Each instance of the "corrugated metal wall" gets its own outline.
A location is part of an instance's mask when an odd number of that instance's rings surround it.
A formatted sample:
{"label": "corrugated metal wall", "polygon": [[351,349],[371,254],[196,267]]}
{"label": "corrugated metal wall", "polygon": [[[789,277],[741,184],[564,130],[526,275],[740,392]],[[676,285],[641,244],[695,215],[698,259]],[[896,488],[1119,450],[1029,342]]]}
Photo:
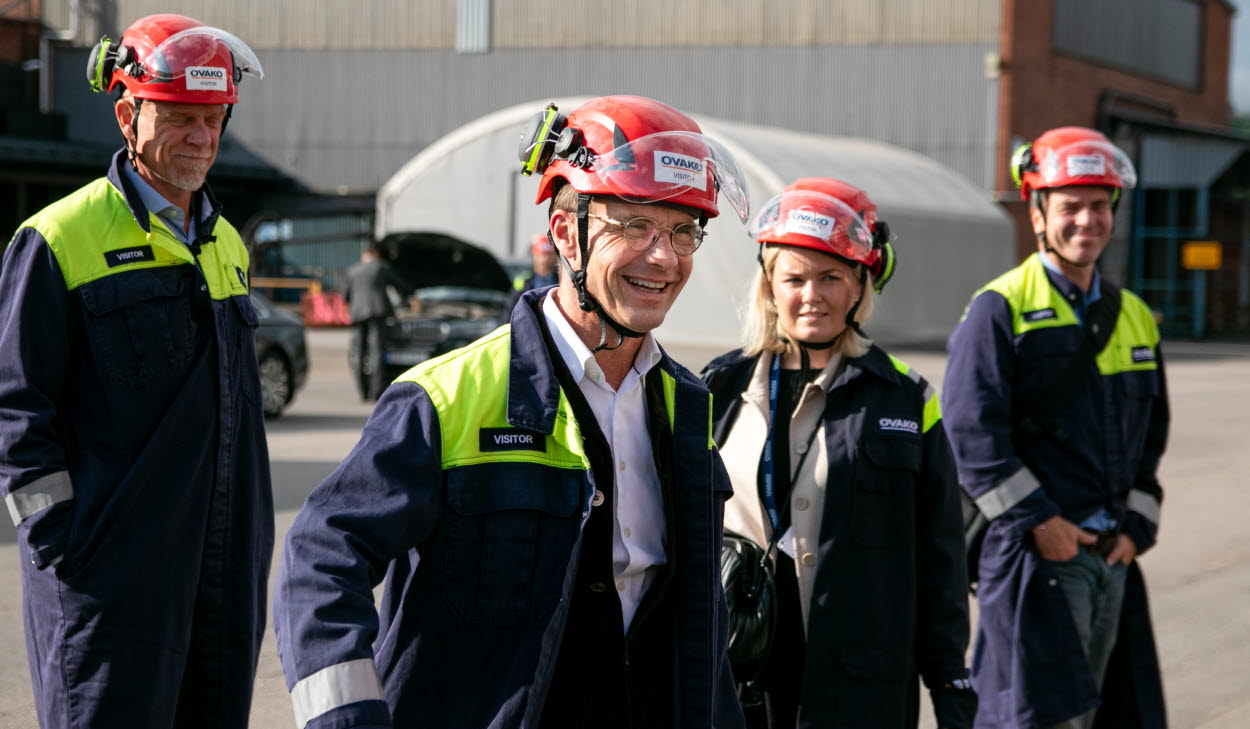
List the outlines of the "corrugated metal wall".
{"label": "corrugated metal wall", "polygon": [[983,76],[984,56],[998,47],[989,44],[896,46],[821,46],[805,48],[748,48],[548,51],[542,50],[495,50],[486,54],[459,54],[449,51],[344,51],[333,54],[302,51],[271,51],[260,54],[268,75],[261,83],[246,83],[230,130],[246,147],[319,190],[373,190],[428,144],[473,119],[512,104],[559,96],[628,93],[650,96],[689,111],[727,119],[820,133],[880,139],[930,155],[988,189],[997,87]]}
{"label": "corrugated metal wall", "polygon": [[[832,44],[997,43],[1002,0],[680,0],[492,0],[492,48],[498,48],[762,45],[781,46]],[[117,33],[136,17],[163,12],[183,13],[231,31],[258,49],[420,49],[455,48],[457,0],[85,0],[84,7],[111,5],[120,27],[99,31]],[[70,0],[47,0],[45,15],[54,25],[63,26]]]}
{"label": "corrugated metal wall", "polygon": [[[467,54],[454,52],[457,0],[265,0],[222,0],[206,3],[183,0],[83,0],[86,7],[106,7],[123,25],[146,13],[181,11],[230,30],[254,46],[267,73],[264,81],[245,80],[231,127],[232,137],[252,153],[320,192],[371,192],[426,145],[472,119],[516,103],[559,96],[628,93],[651,96],[693,113],[804,131],[879,139],[930,155],[988,189],[997,87],[984,77],[984,56],[997,50],[1001,0],[690,0],[675,4],[665,0],[492,0],[492,50]],[[83,107],[79,86],[58,84],[58,103],[65,111]],[[76,80],[83,62],[70,52],[65,66]],[[68,0],[50,0],[48,10],[67,5]]]}

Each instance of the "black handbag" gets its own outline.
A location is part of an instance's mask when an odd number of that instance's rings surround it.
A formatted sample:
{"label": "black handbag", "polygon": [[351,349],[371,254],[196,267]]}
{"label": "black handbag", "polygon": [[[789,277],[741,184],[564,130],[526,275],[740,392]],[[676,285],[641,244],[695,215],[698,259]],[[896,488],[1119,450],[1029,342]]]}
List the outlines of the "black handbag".
{"label": "black handbag", "polygon": [[776,624],[776,590],[769,553],[753,541],[727,531],[723,536],[721,555],[721,577],[728,607],[729,621],[728,654],[736,673],[742,678],[756,675],[768,656]]}
{"label": "black handbag", "polygon": [[[775,531],[766,548],[745,537],[726,531],[722,538],[721,563],[721,579],[728,606],[729,622],[728,653],[735,677],[740,685],[740,690],[752,696],[759,693],[754,686],[771,650],[777,617],[777,596],[774,575],[775,563],[772,556],[782,534]],[[796,464],[791,470],[792,481],[801,471],[816,434],[820,429],[822,421],[818,419]],[[784,514],[793,491],[792,487],[779,509]],[[748,698],[741,696],[745,707]]]}

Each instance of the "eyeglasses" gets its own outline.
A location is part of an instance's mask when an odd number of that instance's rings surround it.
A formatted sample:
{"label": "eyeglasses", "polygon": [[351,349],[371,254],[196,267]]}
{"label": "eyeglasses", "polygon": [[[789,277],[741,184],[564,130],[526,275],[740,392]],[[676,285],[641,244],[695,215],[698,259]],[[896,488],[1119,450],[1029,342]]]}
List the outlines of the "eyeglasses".
{"label": "eyeglasses", "polygon": [[621,234],[631,249],[641,252],[648,250],[658,241],[662,232],[668,232],[671,246],[677,256],[689,256],[699,248],[705,235],[704,229],[696,223],[683,223],[671,228],[660,227],[655,221],[645,217],[639,217],[623,222],[591,213],[587,216],[596,219],[620,229]]}

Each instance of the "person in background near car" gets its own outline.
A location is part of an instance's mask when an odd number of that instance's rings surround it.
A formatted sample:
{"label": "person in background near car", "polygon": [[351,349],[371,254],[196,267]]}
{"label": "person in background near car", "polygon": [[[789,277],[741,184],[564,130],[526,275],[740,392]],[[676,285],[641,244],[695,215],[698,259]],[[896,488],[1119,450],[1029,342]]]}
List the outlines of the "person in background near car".
{"label": "person in background near car", "polygon": [[794,182],[762,207],[751,227],[759,245],[759,268],[748,296],[747,347],[711,361],[703,376],[714,396],[714,427],[736,495],[726,506],[725,529],[767,547],[776,534],[777,619],[771,652],[761,666],[735,666],[751,728],[902,729],[918,723],[917,674],[928,685],[939,729],[971,729],[976,703],[964,662],[969,630],[967,586],[958,485],[934,389],[916,372],[872,343],[860,329],[872,313],[874,298],[893,271],[894,257],[887,228],[864,191],[830,178],[808,178]]}
{"label": "person in background near car", "polygon": [[248,252],[205,184],[244,75],[262,76],[253,52],[233,35],[181,15],[153,15],[136,20],[116,43],[104,37],[91,53],[87,79],[95,91],[109,91],[124,143],[106,175],[26,220],[7,248],[0,276],[0,491],[17,526],[28,656],[40,725],[45,729],[77,727],[246,728],[263,629],[273,530],[272,494],[253,333],[259,322],[248,293]]}
{"label": "person in background near car", "polygon": [[[723,507],[730,488],[709,430],[710,396],[701,381],[664,354],[652,335],[688,281],[706,222],[726,204],[747,215],[741,172],[728,153],[679,111],[651,99],[624,96],[593,99],[565,118],[552,106],[535,117],[522,149],[527,171],[543,172],[537,203],[548,201],[549,228],[567,272],[557,288],[527,292],[512,313],[511,326],[410,370],[386,390],[348,459],[310,495],[289,533],[275,594],[276,635],[299,726],[577,729],[736,729],[743,724],[726,655],[727,623],[718,563]],[[385,575],[380,621],[372,589]]]}
{"label": "person in background near car", "polygon": [[533,270],[527,274],[520,274],[513,280],[513,288],[506,311],[510,313],[525,292],[558,284],[558,270],[556,266],[556,251],[546,233],[538,233],[531,240],[530,251]]}
{"label": "person in background near car", "polygon": [[388,319],[392,319],[395,314],[389,289],[393,289],[402,298],[407,298],[413,292],[409,286],[382,257],[380,248],[371,242],[362,252],[361,260],[347,271],[347,283],[344,296],[349,306],[349,314],[354,331],[352,342],[354,353],[354,375],[361,398],[366,401],[376,400],[387,386],[385,375],[386,369],[382,360]]}
{"label": "person in background near car", "polygon": [[1099,132],[1079,126],[1052,129],[1018,150],[1012,162],[1013,175],[1028,206],[1038,251],[976,293],[950,339],[942,402],[963,487],[989,523],[980,549],[977,580],[980,611],[972,679],[984,702],[976,724],[987,729],[1087,729],[1092,726],[1162,729],[1167,722],[1145,586],[1136,558],[1155,544],[1163,494],[1156,473],[1165,447],[1170,420],[1159,335],[1152,311],[1139,297],[1110,283],[1096,265],[1112,236],[1116,206],[1124,190],[1135,186],[1136,174],[1129,157]]}

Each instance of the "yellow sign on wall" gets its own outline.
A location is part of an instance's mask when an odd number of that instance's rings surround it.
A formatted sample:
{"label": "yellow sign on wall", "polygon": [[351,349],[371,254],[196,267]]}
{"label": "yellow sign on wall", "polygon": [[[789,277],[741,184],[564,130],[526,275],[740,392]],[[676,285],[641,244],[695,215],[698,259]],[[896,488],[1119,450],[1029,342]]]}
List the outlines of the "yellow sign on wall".
{"label": "yellow sign on wall", "polygon": [[1182,267],[1188,270],[1218,270],[1222,264],[1222,243],[1218,241],[1185,241],[1182,246]]}

